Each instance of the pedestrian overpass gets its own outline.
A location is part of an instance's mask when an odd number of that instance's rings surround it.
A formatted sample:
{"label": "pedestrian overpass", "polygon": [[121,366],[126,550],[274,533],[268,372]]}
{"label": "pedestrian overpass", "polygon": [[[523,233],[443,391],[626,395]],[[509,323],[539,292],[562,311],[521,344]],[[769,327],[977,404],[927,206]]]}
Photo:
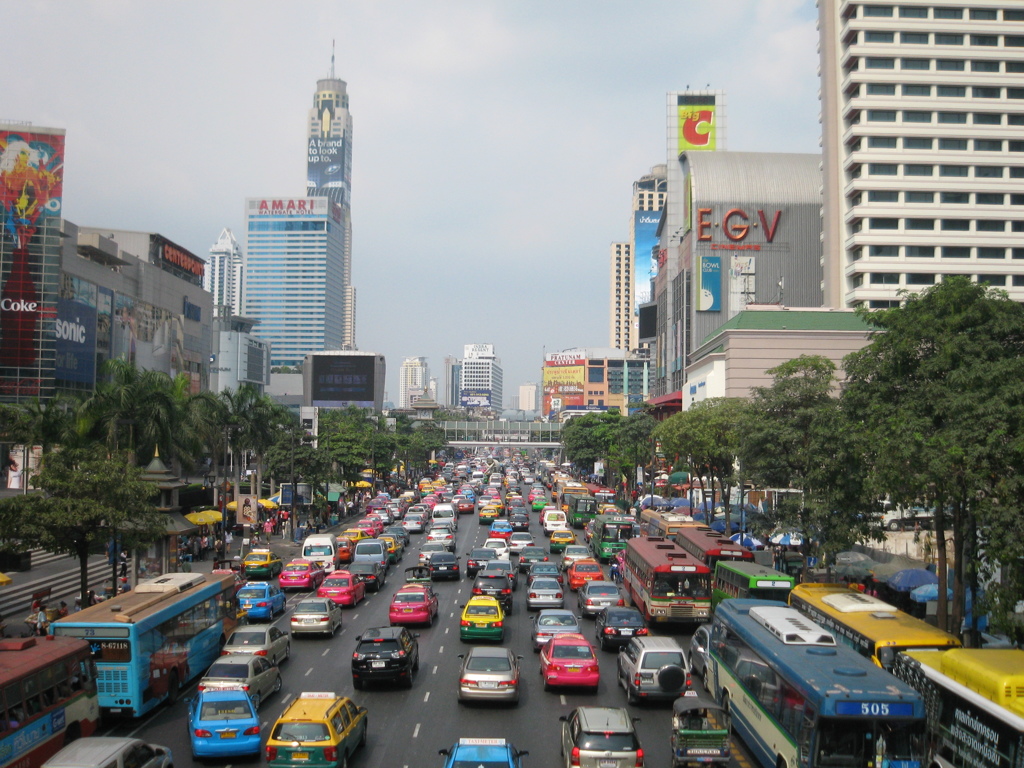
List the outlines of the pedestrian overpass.
{"label": "pedestrian overpass", "polygon": [[444,421],[439,423],[443,429],[447,443],[453,447],[466,448],[497,446],[556,449],[560,447],[561,423],[494,420],[495,421]]}

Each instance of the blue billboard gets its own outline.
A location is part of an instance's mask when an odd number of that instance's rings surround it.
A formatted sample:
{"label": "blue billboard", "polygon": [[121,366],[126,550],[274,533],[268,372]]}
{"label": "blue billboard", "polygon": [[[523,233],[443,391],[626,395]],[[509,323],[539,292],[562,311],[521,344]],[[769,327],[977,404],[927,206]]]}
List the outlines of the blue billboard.
{"label": "blue billboard", "polygon": [[492,393],[490,389],[468,388],[463,388],[460,394],[460,403],[462,407],[473,408],[490,408],[492,401]]}
{"label": "blue billboard", "polygon": [[697,311],[721,311],[721,256],[701,256],[698,261],[697,305]]}
{"label": "blue billboard", "polygon": [[58,381],[82,383],[90,386],[94,384],[96,367],[96,346],[97,312],[95,307],[75,300],[60,298],[57,302],[57,316],[54,323],[55,339],[55,376]]}
{"label": "blue billboard", "polygon": [[660,211],[634,211],[633,273],[635,306],[634,304],[634,315],[638,310],[640,305],[652,301],[651,282],[656,273],[656,259],[652,254],[659,246],[657,231],[660,215]]}

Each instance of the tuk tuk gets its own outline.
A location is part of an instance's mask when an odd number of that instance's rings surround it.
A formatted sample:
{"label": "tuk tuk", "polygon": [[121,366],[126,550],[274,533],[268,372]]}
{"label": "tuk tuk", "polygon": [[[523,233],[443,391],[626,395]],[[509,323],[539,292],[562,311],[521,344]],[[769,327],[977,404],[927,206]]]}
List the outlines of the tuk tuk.
{"label": "tuk tuk", "polygon": [[430,584],[431,582],[429,566],[423,565],[418,565],[405,569],[405,582],[409,584]]}
{"label": "tuk tuk", "polygon": [[675,700],[673,704],[671,746],[673,768],[694,764],[709,763],[729,764],[731,754],[730,744],[731,716],[711,698],[689,687],[683,695]]}

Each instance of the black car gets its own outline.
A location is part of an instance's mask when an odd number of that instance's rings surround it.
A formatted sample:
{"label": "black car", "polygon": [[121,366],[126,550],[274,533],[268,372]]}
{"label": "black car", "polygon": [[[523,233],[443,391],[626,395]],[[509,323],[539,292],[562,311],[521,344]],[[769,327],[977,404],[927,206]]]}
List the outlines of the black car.
{"label": "black car", "polygon": [[392,535],[398,538],[402,541],[404,547],[408,548],[410,541],[410,535],[403,525],[386,526],[383,534]]}
{"label": "black car", "polygon": [[530,521],[528,514],[521,512],[514,512],[509,515],[509,521],[514,532],[528,532]]}
{"label": "black car", "polygon": [[497,558],[497,553],[494,549],[482,547],[472,549],[467,555],[466,572],[470,578],[475,577],[478,571],[485,567],[486,563]]}
{"label": "black car", "polygon": [[523,573],[527,572],[534,563],[549,561],[549,554],[545,548],[536,546],[529,546],[524,548],[520,553],[518,563],[518,568],[519,572]]}
{"label": "black car", "polygon": [[480,573],[486,573],[490,571],[496,571],[506,573],[510,582],[511,587],[514,591],[518,586],[518,571],[509,561],[496,559],[488,563]]}
{"label": "black car", "polygon": [[455,555],[447,552],[438,552],[431,557],[428,563],[430,578],[432,581],[440,579],[457,580],[461,579],[461,571],[458,559]]}
{"label": "black car", "polygon": [[505,573],[501,571],[492,571],[482,570],[477,574],[472,591],[472,595],[486,595],[494,597],[500,602],[505,613],[511,612],[513,599],[511,583]]}
{"label": "black car", "polygon": [[380,627],[367,629],[356,638],[357,644],[352,656],[351,668],[354,689],[363,689],[365,682],[386,681],[398,682],[408,688],[412,687],[413,674],[419,669],[418,633],[412,633],[405,627]]}
{"label": "black car", "polygon": [[348,564],[347,569],[353,576],[357,582],[362,582],[366,583],[366,589],[378,592],[384,585],[386,577],[384,569],[380,562],[372,561],[364,561]]}
{"label": "black car", "polygon": [[623,647],[628,644],[631,638],[635,636],[643,636],[648,634],[648,628],[643,616],[637,609],[630,607],[622,607],[610,606],[596,613],[595,620],[595,636],[600,647],[604,650]]}

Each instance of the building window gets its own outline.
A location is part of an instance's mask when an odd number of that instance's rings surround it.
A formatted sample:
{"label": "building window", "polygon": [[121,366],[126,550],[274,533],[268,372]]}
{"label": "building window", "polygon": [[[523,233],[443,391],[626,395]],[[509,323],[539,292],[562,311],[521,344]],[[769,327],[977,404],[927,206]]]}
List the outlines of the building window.
{"label": "building window", "polygon": [[928,9],[924,7],[908,6],[901,6],[899,10],[899,15],[903,18],[928,18]]}
{"label": "building window", "polygon": [[1008,114],[1007,117],[1007,124],[1010,125],[1020,126],[1024,126],[1024,114]]}
{"label": "building window", "polygon": [[867,119],[870,122],[896,122],[896,112],[892,110],[868,110]]}
{"label": "building window", "polygon": [[1005,205],[1005,196],[1001,193],[976,193],[975,198],[976,205]]}
{"label": "building window", "polygon": [[934,258],[935,254],[935,250],[934,246],[905,246],[905,254],[907,258]]}
{"label": "building window", "polygon": [[908,273],[906,276],[907,285],[931,285],[935,282],[933,273]]}
{"label": "building window", "polygon": [[897,146],[897,139],[894,137],[884,137],[872,136],[868,138],[868,148],[874,148],[895,149]]}
{"label": "building window", "polygon": [[960,8],[937,8],[939,7],[933,9],[933,18],[938,19],[963,19],[963,10]]}
{"label": "building window", "polygon": [[1024,232],[1024,221],[1012,221],[1011,224],[1011,231],[1016,233],[1020,232]]}
{"label": "building window", "polygon": [[872,245],[869,249],[869,255],[872,257],[895,258],[899,256],[899,250],[898,246],[890,245]]}
{"label": "building window", "polygon": [[941,124],[967,124],[967,113],[961,112],[938,112],[938,122]]}
{"label": "building window", "polygon": [[972,89],[972,94],[974,98],[981,99],[996,99],[1000,98],[1000,88],[996,87],[986,87],[974,86]]}
{"label": "building window", "polygon": [[1011,257],[1014,259],[1024,259],[1024,248],[1011,248]]}
{"label": "building window", "polygon": [[863,6],[863,16],[868,17],[893,17],[893,6],[868,6]]}
{"label": "building window", "polygon": [[869,175],[880,175],[893,176],[897,175],[898,166],[895,164],[889,164],[873,163],[869,165]]}
{"label": "building window", "polygon": [[868,193],[868,202],[883,202],[887,203],[892,202],[898,202],[899,198],[899,192],[888,190],[870,190]]}
{"label": "building window", "polygon": [[940,165],[939,170],[939,175],[945,177],[968,177],[969,173],[969,168],[966,166],[944,165]]}
{"label": "building window", "polygon": [[950,219],[945,219],[941,221],[941,229],[944,231],[970,231],[970,220]]}
{"label": "building window", "polygon": [[965,62],[961,60],[941,59],[936,59],[936,68],[940,71],[965,71]]}
{"label": "building window", "polygon": [[994,140],[974,139],[974,147],[975,151],[1001,152],[1003,147],[1001,140]]}
{"label": "building window", "polygon": [[903,141],[904,149],[927,150],[931,150],[933,147],[933,139],[924,137],[905,137]]}
{"label": "building window", "polygon": [[998,20],[998,12],[994,9],[971,9],[969,13],[969,18],[976,20]]}
{"label": "building window", "polygon": [[980,283],[987,283],[993,286],[1005,286],[1008,277],[1004,275],[995,275],[997,276],[987,275],[983,276],[979,275],[976,280]]}
{"label": "building window", "polygon": [[865,62],[866,69],[895,69],[895,59],[891,58],[873,57],[866,57]]}
{"label": "building window", "polygon": [[971,69],[973,72],[998,73],[1000,70],[1000,64],[996,61],[988,61],[976,60],[971,62]]}
{"label": "building window", "polygon": [[930,70],[930,59],[908,58],[903,58],[901,61],[901,70],[918,71],[925,71]]}
{"label": "building window", "polygon": [[968,149],[968,143],[966,139],[939,138],[939,149],[942,150],[965,151]]}
{"label": "building window", "polygon": [[1005,232],[1006,228],[1006,221],[980,220],[975,221],[975,230],[981,232]]}
{"label": "building window", "polygon": [[916,191],[908,191],[904,193],[906,203],[921,204],[923,203],[930,204],[934,202],[934,192]]}
{"label": "building window", "polygon": [[898,229],[898,224],[899,220],[895,218],[870,218],[870,227],[874,230],[894,230]]}
{"label": "building window", "polygon": [[937,88],[937,97],[946,97],[957,98],[966,96],[966,88],[962,86],[939,85]]}
{"label": "building window", "polygon": [[864,36],[864,43],[890,43],[894,42],[894,33],[885,31],[865,31]]}
{"label": "building window", "polygon": [[942,258],[970,258],[970,248],[963,246],[947,246],[942,248]]}
{"label": "building window", "polygon": [[889,285],[899,285],[899,274],[889,273],[870,273],[870,283],[874,284]]}
{"label": "building window", "polygon": [[985,113],[973,113],[973,123],[977,125],[1001,125],[1001,114]]}
{"label": "building window", "polygon": [[904,164],[904,176],[914,176],[918,177],[923,176],[934,176],[934,166],[922,164]]}
{"label": "building window", "polygon": [[963,45],[964,36],[961,34],[935,33],[935,45]]}
{"label": "building window", "polygon": [[896,95],[896,87],[894,84],[872,83],[867,83],[867,95]]}
{"label": "building window", "polygon": [[1003,168],[1000,166],[975,166],[974,172],[975,178],[1002,178],[1003,174]]}
{"label": "building window", "polygon": [[1024,286],[1024,275],[1012,275],[1012,286],[1017,287]]}
{"label": "building window", "polygon": [[998,45],[998,37],[995,35],[971,35],[971,44],[975,46],[994,47]]}
{"label": "building window", "polygon": [[1010,152],[1024,152],[1024,141],[1010,140],[1008,144],[1008,148]]}
{"label": "building window", "polygon": [[1007,88],[1007,98],[1010,99],[1016,99],[1014,100],[1024,99],[1024,88]]}
{"label": "building window", "polygon": [[1024,61],[1007,61],[1005,65],[1007,73],[1024,73]]}
{"label": "building window", "polygon": [[[929,41],[929,37],[928,33],[914,32],[901,32],[901,43],[906,44],[918,44],[927,45]],[[892,42],[891,38],[889,41],[878,41],[881,42]],[[892,33],[886,33],[891,36]]]}
{"label": "building window", "polygon": [[909,218],[904,220],[904,228],[908,231],[917,231],[934,230],[934,220],[930,219],[917,219]]}
{"label": "building window", "polygon": [[903,122],[908,123],[928,123],[932,122],[932,113],[927,111],[903,111]]}
{"label": "building window", "polygon": [[977,252],[977,257],[980,259],[1005,259],[1005,249],[997,247],[978,247]]}
{"label": "building window", "polygon": [[1024,10],[1014,10],[1004,9],[1003,16],[1004,21],[1024,21]]}
{"label": "building window", "polygon": [[1011,205],[1024,206],[1024,194],[1011,194]]}

